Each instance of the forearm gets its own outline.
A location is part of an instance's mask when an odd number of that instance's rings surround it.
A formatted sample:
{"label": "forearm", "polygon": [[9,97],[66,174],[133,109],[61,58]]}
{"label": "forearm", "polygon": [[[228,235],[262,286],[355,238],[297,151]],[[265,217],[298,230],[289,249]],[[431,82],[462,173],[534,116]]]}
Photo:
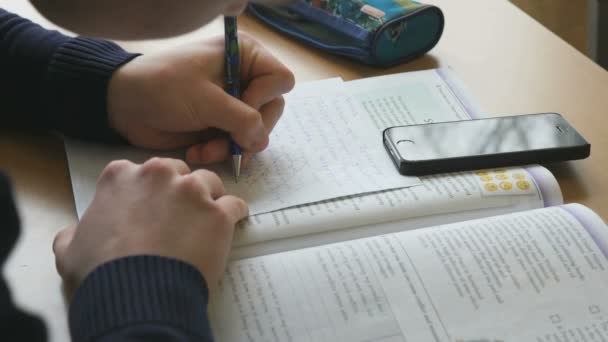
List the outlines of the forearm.
{"label": "forearm", "polygon": [[[71,302],[69,316],[70,330],[74,341],[101,342],[114,341],[213,341],[207,315],[208,291],[205,280],[197,269],[187,263],[172,259],[156,256],[134,256],[118,259],[97,267],[83,282]],[[20,341],[44,341],[46,337],[45,328],[40,320],[16,308],[12,302],[9,290],[4,280],[0,276],[0,326],[4,327],[6,335]],[[4,263],[19,235],[19,221],[8,180],[0,171],[0,267]]]}
{"label": "forearm", "polygon": [[136,55],[127,53],[115,44],[107,41],[83,37],[72,38],[53,31],[46,30],[36,24],[0,9],[0,89],[3,99],[0,109],[0,117],[3,122],[2,127],[50,130],[57,130],[65,134],[76,137],[100,140],[117,140],[117,136],[109,126],[106,107],[108,84],[113,72]]}

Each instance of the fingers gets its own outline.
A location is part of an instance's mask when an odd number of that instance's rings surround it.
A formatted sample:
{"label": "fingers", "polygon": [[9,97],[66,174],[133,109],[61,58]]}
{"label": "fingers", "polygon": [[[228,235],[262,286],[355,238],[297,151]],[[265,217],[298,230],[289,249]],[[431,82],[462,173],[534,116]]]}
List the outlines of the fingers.
{"label": "fingers", "polygon": [[233,226],[239,221],[248,215],[248,208],[245,202],[240,198],[230,195],[225,195],[225,189],[222,181],[215,173],[204,169],[200,169],[183,178],[183,183],[190,191],[199,195],[202,193],[207,193],[215,202],[223,213],[225,214],[229,224]]}
{"label": "fingers", "polygon": [[189,167],[183,160],[170,158],[164,158],[160,160],[167,162],[170,166],[171,167],[176,170],[176,172],[180,175],[185,175],[190,173],[191,171]]}
{"label": "fingers", "polygon": [[226,160],[229,156],[229,144],[227,139],[216,139],[209,141],[192,146],[186,151],[186,161],[190,164],[207,165],[220,162]]}
{"label": "fingers", "polygon": [[276,73],[272,74],[264,74],[257,76],[249,81],[247,87],[243,93],[242,97],[242,101],[254,108],[259,108],[277,99],[282,97],[282,95],[290,91],[293,87],[293,77],[289,77],[283,74]]}
{"label": "fingers", "polygon": [[71,226],[58,232],[54,239],[52,247],[55,256],[55,260],[56,268],[59,274],[63,277],[65,276],[65,257],[68,247],[72,241],[74,237],[76,230],[76,226]]}
{"label": "fingers", "polygon": [[193,178],[199,185],[204,187],[208,192],[211,198],[215,200],[225,194],[225,189],[223,183],[217,174],[208,170],[200,169],[195,171],[188,176],[189,178]]}
{"label": "fingers", "polygon": [[183,161],[178,159],[166,158],[160,158],[156,157],[150,159],[142,164],[139,170],[139,174],[143,177],[145,177],[149,175],[155,178],[160,175],[164,175],[168,177],[179,175],[185,175],[190,173],[191,171],[187,164]]}
{"label": "fingers", "polygon": [[159,149],[174,149],[179,147],[190,146],[201,142],[202,141],[207,141],[226,137],[226,133],[218,129],[210,128],[203,131],[164,133],[159,135],[153,139],[156,145],[152,144],[148,147]]}
{"label": "fingers", "polygon": [[241,69],[241,74],[243,82],[248,84],[247,89],[243,94],[243,100],[254,108],[258,108],[276,98],[288,92],[294,87],[295,81],[293,73],[260,44],[256,41],[248,34],[239,32],[242,52]]}
{"label": "fingers", "polygon": [[282,116],[285,105],[285,101],[284,101],[283,97],[279,97],[264,105],[261,109],[263,121],[268,134],[273,130],[281,116]]}
{"label": "fingers", "polygon": [[243,219],[248,216],[248,207],[245,201],[237,197],[230,195],[226,195],[217,199],[216,203],[223,211],[228,217],[230,224],[234,226],[237,222]]}
{"label": "fingers", "polygon": [[[291,90],[294,85],[294,76],[288,69],[248,35],[244,33],[241,40],[242,44],[241,76],[246,87],[241,100],[231,98],[219,86],[212,87],[207,83],[205,87],[206,92],[201,92],[209,95],[206,100],[224,98],[222,107],[213,110],[218,127],[230,133],[231,137],[246,151],[255,153],[261,151],[267,147],[269,141],[268,136],[276,124],[284,108],[284,102],[282,95]],[[194,149],[190,152],[188,160],[203,163],[216,162],[224,159],[228,156],[226,152],[214,150],[214,147],[224,147],[217,143],[212,143],[209,147]],[[202,101],[199,108],[209,112],[209,101]]]}
{"label": "fingers", "polygon": [[208,113],[208,116],[194,114],[194,116],[200,117],[200,121],[198,129],[202,130],[208,128],[210,123],[215,127],[229,133],[232,138],[243,148],[247,150],[259,151],[261,146],[267,144],[268,138],[261,113],[257,110],[238,99],[233,98],[217,85],[205,81],[200,92],[206,96],[200,97],[195,105],[194,113]]}
{"label": "fingers", "polygon": [[[186,160],[189,164],[200,165],[207,165],[224,161],[230,157],[227,139],[214,139],[190,147],[186,152]],[[266,132],[269,134],[274,128],[282,115],[285,103],[283,98],[280,97],[261,107],[262,118]],[[243,166],[246,166],[253,155],[247,151],[243,157]],[[268,147],[267,144],[262,147]],[[253,152],[260,152],[258,151],[250,151]]]}
{"label": "fingers", "polygon": [[[261,151],[267,147],[269,140],[268,135],[274,127],[279,119],[284,107],[284,102],[282,95],[292,89],[294,85],[294,78],[291,72],[258,43],[244,32],[241,37],[241,76],[243,83],[246,87],[240,100],[229,96],[221,86],[221,79],[214,82],[205,79],[198,87],[191,88],[192,93],[187,97],[195,99],[191,109],[191,118],[188,130],[205,130],[211,127],[218,128],[229,133],[231,138],[243,148],[247,153],[255,153]],[[191,147],[187,152],[187,160],[192,163],[199,164],[207,164],[225,160],[228,156],[226,142],[210,141],[203,144]],[[190,142],[190,136],[186,138]]]}

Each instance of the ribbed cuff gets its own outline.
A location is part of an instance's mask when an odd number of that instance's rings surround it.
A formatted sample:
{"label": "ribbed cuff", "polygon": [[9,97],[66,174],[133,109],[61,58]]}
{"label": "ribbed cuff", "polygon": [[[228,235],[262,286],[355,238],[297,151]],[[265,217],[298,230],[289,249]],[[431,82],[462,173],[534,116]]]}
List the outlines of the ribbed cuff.
{"label": "ribbed cuff", "polygon": [[57,129],[70,136],[92,140],[99,140],[107,142],[124,142],[110,126],[107,113],[107,103],[108,85],[114,71],[138,55],[126,52],[113,42],[85,37],[78,37],[69,40],[60,46],[55,52],[48,66],[46,75],[43,85],[42,94],[44,94],[43,105],[51,109],[51,112],[58,116],[59,122]]}
{"label": "ribbed cuff", "polygon": [[187,263],[174,259],[157,256],[132,256],[115,260],[99,266],[84,280],[74,296],[70,306],[69,315],[70,331],[73,341],[90,341],[122,328],[144,323],[171,326],[207,340],[211,340],[209,324],[207,314],[208,292],[205,281],[199,271]]}

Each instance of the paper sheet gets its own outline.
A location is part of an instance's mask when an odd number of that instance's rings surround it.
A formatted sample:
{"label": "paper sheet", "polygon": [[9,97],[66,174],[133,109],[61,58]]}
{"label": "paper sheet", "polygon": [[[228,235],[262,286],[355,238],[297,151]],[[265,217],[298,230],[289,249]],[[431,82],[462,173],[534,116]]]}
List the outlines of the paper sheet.
{"label": "paper sheet", "polygon": [[[383,148],[381,134],[372,128],[371,119],[347,91],[339,78],[302,84],[286,97],[287,106],[283,116],[272,134],[270,147],[256,156],[248,168],[244,170],[238,183],[234,182],[231,169],[228,163],[210,168],[218,173],[224,182],[228,193],[239,196],[248,202],[251,215],[270,212],[298,205],[351,195],[405,187],[420,184],[418,178],[399,175]],[[125,158],[139,163],[150,157],[164,153],[86,144],[70,140],[66,142],[66,147],[78,213],[80,217],[94,196],[95,180],[105,165],[112,160]]]}
{"label": "paper sheet", "polygon": [[346,83],[348,90],[371,118],[375,128],[381,131],[391,126],[421,124],[448,121],[465,120],[482,116],[481,112],[466,89],[458,80],[449,69],[435,69],[422,71],[395,74],[352,81]]}

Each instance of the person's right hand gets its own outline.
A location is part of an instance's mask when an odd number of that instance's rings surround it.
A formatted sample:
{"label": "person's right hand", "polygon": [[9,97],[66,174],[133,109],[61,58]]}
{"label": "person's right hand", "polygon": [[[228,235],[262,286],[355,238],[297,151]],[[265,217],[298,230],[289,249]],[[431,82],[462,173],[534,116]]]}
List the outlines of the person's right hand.
{"label": "person's right hand", "polygon": [[260,44],[247,34],[243,33],[239,36],[242,95],[239,101],[225,92],[225,44],[223,36],[218,36],[171,49],[137,57],[115,71],[110,81],[108,89],[108,118],[111,126],[132,145],[153,149],[172,149],[189,146],[186,160],[191,164],[211,164],[230,158],[227,135],[217,135],[217,128],[226,132],[242,147],[244,154],[244,167],[248,158],[266,148],[269,142],[269,135],[283,112],[284,102],[283,95],[294,87],[294,75]]}
{"label": "person's right hand", "polygon": [[64,280],[69,297],[90,272],[103,263],[122,257],[136,255],[158,255],[178,259],[195,266],[203,275],[211,292],[217,286],[224,272],[232,240],[235,224],[247,215],[248,210],[244,201],[239,198],[225,194],[223,185],[218,176],[208,170],[199,170],[192,172],[184,162],[179,160],[154,158],[139,166],[127,161],[114,161],[107,166],[99,178],[95,198],[77,226],[63,230],[56,236],[53,246],[58,271]]}

